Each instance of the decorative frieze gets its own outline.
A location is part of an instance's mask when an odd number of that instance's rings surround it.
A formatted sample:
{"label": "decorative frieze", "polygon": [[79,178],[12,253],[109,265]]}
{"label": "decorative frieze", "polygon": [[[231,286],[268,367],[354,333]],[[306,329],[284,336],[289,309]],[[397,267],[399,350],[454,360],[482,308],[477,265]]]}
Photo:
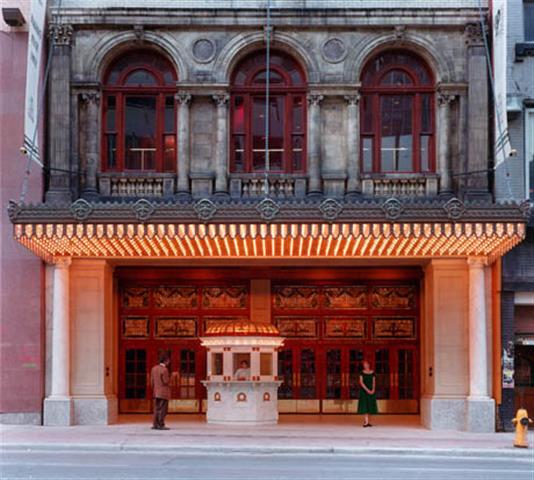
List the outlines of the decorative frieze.
{"label": "decorative frieze", "polygon": [[51,23],[49,26],[49,34],[50,40],[53,45],[64,46],[69,46],[71,43],[73,32],[73,27],[67,24]]}
{"label": "decorative frieze", "polygon": [[248,303],[248,290],[246,286],[233,286],[229,287],[204,287],[202,290],[202,307],[208,309],[242,309],[247,307]]}
{"label": "decorative frieze", "polygon": [[324,287],[323,291],[324,299],[324,308],[333,309],[366,309],[368,305],[367,286],[341,286],[339,287]]}
{"label": "decorative frieze", "polygon": [[153,293],[154,307],[159,308],[190,309],[194,309],[198,307],[198,291],[195,287],[179,286],[161,286],[154,289]]}
{"label": "decorative frieze", "polygon": [[280,333],[280,336],[288,338],[313,338],[318,336],[317,327],[318,323],[316,317],[297,317],[282,316],[278,317],[275,317],[275,323]]}
{"label": "decorative frieze", "polygon": [[412,309],[416,307],[416,289],[412,286],[378,286],[372,288],[371,297],[371,304],[374,309]]}
{"label": "decorative frieze", "polygon": [[325,331],[324,336],[328,338],[367,338],[367,317],[325,317]]}
{"label": "decorative frieze", "polygon": [[296,309],[315,309],[319,307],[319,291],[318,287],[297,286],[276,286],[274,289],[274,301],[273,299],[274,308],[282,310],[283,309],[295,310]]}
{"label": "decorative frieze", "polygon": [[402,339],[411,340],[416,338],[415,324],[416,325],[415,317],[405,317],[397,316],[393,317],[385,316],[380,316],[378,317],[374,317],[372,321],[372,337],[375,339]]}

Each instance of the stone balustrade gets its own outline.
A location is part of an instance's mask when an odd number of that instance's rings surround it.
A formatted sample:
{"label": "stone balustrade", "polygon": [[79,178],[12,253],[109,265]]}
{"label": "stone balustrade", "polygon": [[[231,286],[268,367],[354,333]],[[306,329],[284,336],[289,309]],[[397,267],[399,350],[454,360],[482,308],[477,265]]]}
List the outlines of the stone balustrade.
{"label": "stone balustrade", "polygon": [[99,176],[99,191],[101,195],[115,197],[170,197],[174,194],[175,174],[112,174],[106,173]]}
{"label": "stone balustrade", "polygon": [[306,179],[304,176],[282,175],[270,175],[267,180],[268,186],[268,192],[266,192],[266,177],[262,174],[250,175],[232,176],[230,183],[231,196],[234,198],[255,198],[264,196],[268,193],[270,197],[281,198],[291,198],[296,197],[301,198],[306,195]]}
{"label": "stone balustrade", "polygon": [[375,178],[370,177],[362,179],[362,193],[366,195],[390,197],[423,197],[436,195],[438,191],[438,180],[437,176],[416,176],[412,175],[406,176],[394,176]]}

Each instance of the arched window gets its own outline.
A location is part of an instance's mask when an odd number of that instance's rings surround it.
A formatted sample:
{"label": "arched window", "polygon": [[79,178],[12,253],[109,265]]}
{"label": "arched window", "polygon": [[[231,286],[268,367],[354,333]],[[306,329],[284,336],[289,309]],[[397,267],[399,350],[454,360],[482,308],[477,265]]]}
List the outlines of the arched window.
{"label": "arched window", "polygon": [[[297,173],[305,171],[306,93],[306,82],[302,69],[292,58],[280,52],[272,51],[270,55],[269,93],[269,172]],[[231,117],[231,171],[237,173],[265,172],[266,168],[265,122],[266,106],[266,83],[267,77],[265,52],[255,52],[240,62],[235,69],[232,76]]]}
{"label": "arched window", "polygon": [[435,170],[434,135],[434,95],[435,87],[431,72],[421,59],[411,53],[403,51],[390,51],[380,54],[371,59],[364,68],[361,81],[361,149],[362,169],[364,173],[430,172]]}
{"label": "arched window", "polygon": [[170,172],[176,170],[176,120],[175,107],[176,77],[173,67],[166,59],[152,51],[133,51],[126,54],[112,64],[104,77],[103,140],[103,171],[143,171]]}

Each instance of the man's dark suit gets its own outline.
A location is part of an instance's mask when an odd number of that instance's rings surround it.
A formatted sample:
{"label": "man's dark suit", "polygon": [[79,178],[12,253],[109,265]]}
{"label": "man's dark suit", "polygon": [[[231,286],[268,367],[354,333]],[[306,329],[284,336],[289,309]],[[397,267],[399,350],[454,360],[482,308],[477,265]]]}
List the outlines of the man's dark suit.
{"label": "man's dark suit", "polygon": [[151,384],[153,392],[154,402],[154,407],[153,428],[160,429],[165,426],[164,422],[168,407],[168,402],[170,398],[171,391],[170,390],[170,375],[166,366],[160,363],[152,368],[151,373]]}

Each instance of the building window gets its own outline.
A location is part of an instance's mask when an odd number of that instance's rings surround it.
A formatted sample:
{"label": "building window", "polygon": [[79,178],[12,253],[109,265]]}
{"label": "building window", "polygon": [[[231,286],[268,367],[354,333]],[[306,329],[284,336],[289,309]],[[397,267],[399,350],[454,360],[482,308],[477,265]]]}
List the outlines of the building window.
{"label": "building window", "polygon": [[269,164],[268,168],[269,172],[292,173],[301,173],[305,171],[306,119],[306,82],[302,69],[293,59],[284,54],[275,51],[270,53],[269,84],[269,99],[267,108],[266,95],[267,72],[265,52],[255,52],[240,62],[235,69],[232,77],[231,104],[231,171],[235,173],[244,173],[265,172],[267,168],[266,161],[266,113],[268,108],[269,120],[269,140],[268,144]]}
{"label": "building window", "polygon": [[430,70],[416,55],[402,51],[390,51],[380,54],[371,59],[364,68],[362,76],[361,124],[361,149],[362,169],[363,173],[390,173],[431,172],[435,170],[434,147],[434,83]]}
{"label": "building window", "polygon": [[534,42],[534,0],[524,0],[524,21],[525,37],[525,41],[530,42]]}
{"label": "building window", "polygon": [[534,203],[534,108],[529,108],[525,110],[525,155],[527,176],[526,174],[527,182],[527,197]]}
{"label": "building window", "polygon": [[110,66],[104,79],[103,140],[103,171],[171,172],[176,170],[176,116],[175,109],[176,75],[171,65],[166,59],[152,51],[134,51],[123,56]]}

